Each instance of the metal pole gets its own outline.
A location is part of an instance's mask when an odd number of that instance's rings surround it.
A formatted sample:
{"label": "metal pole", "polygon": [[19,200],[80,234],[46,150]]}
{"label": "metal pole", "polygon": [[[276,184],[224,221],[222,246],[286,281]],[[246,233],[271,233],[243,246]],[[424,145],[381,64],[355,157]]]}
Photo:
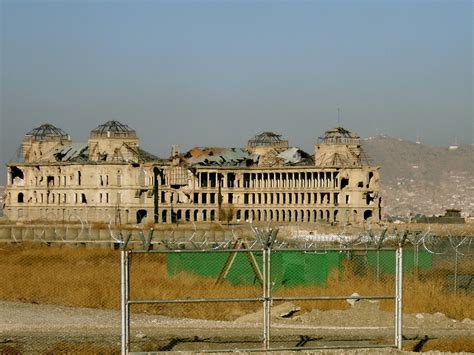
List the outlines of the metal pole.
{"label": "metal pole", "polygon": [[271,289],[271,284],[272,286],[271,279],[271,247],[270,247],[267,252],[267,287],[267,317],[268,317],[266,333],[267,331],[267,340],[266,349],[264,350],[269,350],[271,341],[271,335],[270,331],[271,327],[271,296],[272,298]]}
{"label": "metal pole", "polygon": [[377,279],[377,283],[381,282],[380,281],[380,252],[378,249],[376,253],[377,261],[376,269],[377,275],[376,274]]}
{"label": "metal pole", "polygon": [[153,188],[154,208],[154,223],[157,224],[159,223],[159,199],[158,192],[159,194],[158,185],[158,180],[159,168],[155,167],[153,169],[154,176],[153,181]]}
{"label": "metal pole", "polygon": [[124,355],[128,354],[129,348],[130,319],[129,314],[129,303],[128,305],[129,297],[129,254],[127,250],[122,250],[121,253],[121,354]]}
{"label": "metal pole", "polygon": [[403,340],[402,336],[403,316],[403,309],[402,305],[403,293],[403,249],[400,244],[396,251],[396,279],[395,316],[395,344],[398,349],[402,351],[402,344]]}

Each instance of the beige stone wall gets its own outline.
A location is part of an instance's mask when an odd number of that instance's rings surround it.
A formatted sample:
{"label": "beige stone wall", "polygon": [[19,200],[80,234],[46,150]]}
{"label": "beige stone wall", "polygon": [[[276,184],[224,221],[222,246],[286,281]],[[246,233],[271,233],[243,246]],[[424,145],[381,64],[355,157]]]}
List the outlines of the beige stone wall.
{"label": "beige stone wall", "polygon": [[[161,223],[188,222],[213,222],[217,221],[238,223],[253,222],[362,223],[369,220],[376,221],[380,219],[379,172],[377,167],[363,165],[358,157],[361,153],[357,138],[350,138],[350,144],[318,144],[316,151],[316,166],[188,167],[176,157],[172,162],[139,162],[137,151],[139,142],[134,133],[125,133],[121,137],[108,134],[104,137],[92,136],[89,140],[89,163],[58,163],[53,160],[44,161],[37,157],[48,156],[42,150],[50,150],[63,142],[42,140],[26,147],[35,158],[22,163],[9,165],[5,207],[5,214],[13,221],[28,221],[45,220],[67,222],[80,220],[92,223],[120,223],[124,224],[157,221]],[[158,168],[157,185],[157,207],[154,198],[154,168]],[[281,146],[288,146],[288,141],[280,141]],[[155,218],[155,207],[159,212]]]}
{"label": "beige stone wall", "polygon": [[[159,221],[165,223],[191,221],[202,222],[206,221],[253,222],[265,221],[284,222],[327,222],[360,223],[369,218],[377,220],[379,215],[378,182],[379,175],[376,168],[357,169],[315,168],[317,167],[266,169],[244,168],[200,168],[194,173],[187,169],[163,167],[163,179],[159,178],[158,192],[159,198]],[[47,165],[40,166],[18,165],[9,167],[9,180],[5,213],[11,220],[49,220],[70,221],[82,218],[89,222],[110,223],[108,222],[137,223],[137,212],[144,221],[154,221],[153,176],[153,166],[144,164],[134,166],[129,164],[92,164],[84,165],[72,164],[68,165]],[[25,178],[17,176],[12,179],[15,169],[22,171]]]}

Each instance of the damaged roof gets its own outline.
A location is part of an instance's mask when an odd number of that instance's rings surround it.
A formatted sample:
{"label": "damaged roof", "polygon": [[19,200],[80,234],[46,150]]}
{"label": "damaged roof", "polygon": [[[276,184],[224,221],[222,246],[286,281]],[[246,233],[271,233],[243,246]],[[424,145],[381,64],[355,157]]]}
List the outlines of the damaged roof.
{"label": "damaged roof", "polygon": [[298,148],[290,148],[282,151],[276,150],[272,150],[263,155],[251,154],[247,150],[240,148],[201,147],[195,147],[189,151],[183,156],[183,160],[191,166],[217,166],[228,167],[232,166],[237,167],[263,166],[270,167],[298,165],[313,165],[314,163],[312,156]]}
{"label": "damaged roof", "polygon": [[277,157],[283,160],[285,165],[314,165],[314,160],[312,156],[304,151],[296,147],[292,147],[280,153]]}
{"label": "damaged roof", "polygon": [[59,148],[52,154],[57,162],[87,162],[89,159],[88,145],[83,143],[71,143],[73,144],[66,145]]}
{"label": "damaged roof", "polygon": [[188,164],[192,166],[252,166],[256,161],[257,157],[251,154],[244,149],[238,148],[201,147],[195,147],[186,153],[183,157]]}

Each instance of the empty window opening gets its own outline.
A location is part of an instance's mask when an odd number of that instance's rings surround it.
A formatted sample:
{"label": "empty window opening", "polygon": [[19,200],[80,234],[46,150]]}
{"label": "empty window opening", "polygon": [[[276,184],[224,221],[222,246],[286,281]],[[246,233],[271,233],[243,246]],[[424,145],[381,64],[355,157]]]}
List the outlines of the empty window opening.
{"label": "empty window opening", "polygon": [[345,203],[348,204],[350,203],[350,195],[346,195],[345,198]]}
{"label": "empty window opening", "polygon": [[369,188],[371,181],[374,175],[373,172],[369,172],[368,177],[368,182],[366,186],[368,188]]}
{"label": "empty window opening", "polygon": [[25,179],[24,178],[24,174],[22,170],[14,166],[13,165],[10,169],[11,173],[11,182],[12,184],[16,181]]}
{"label": "empty window opening", "polygon": [[141,223],[143,220],[143,219],[147,217],[147,211],[143,209],[141,209],[136,212],[136,219],[137,223]]}
{"label": "empty window opening", "polygon": [[167,211],[165,210],[163,211],[162,212],[162,223],[167,223]]}
{"label": "empty window opening", "polygon": [[206,173],[201,173],[201,187],[207,187],[208,185],[208,174]]}
{"label": "empty window opening", "polygon": [[372,217],[372,212],[371,210],[367,210],[365,211],[364,212],[364,220],[367,220]]}
{"label": "empty window opening", "polygon": [[215,204],[215,193],[210,193],[210,202],[211,204]]}
{"label": "empty window opening", "polygon": [[198,204],[198,198],[199,194],[198,193],[194,193],[193,196],[193,200],[194,204]]}
{"label": "empty window opening", "polygon": [[228,195],[228,203],[231,204],[233,203],[233,195],[234,194],[230,193]]}
{"label": "empty window opening", "polygon": [[359,181],[357,186],[360,188],[364,187],[363,186],[363,182],[361,181]]}
{"label": "empty window opening", "polygon": [[78,171],[78,185],[81,185],[81,173],[82,172]]}
{"label": "empty window opening", "polygon": [[228,173],[227,176],[227,187],[232,188],[235,186],[235,174],[233,173]]}
{"label": "empty window opening", "polygon": [[349,185],[349,179],[347,178],[342,178],[341,181],[341,189],[343,189],[347,186]]}
{"label": "empty window opening", "polygon": [[366,204],[369,205],[374,201],[374,197],[373,197],[372,193],[368,192],[365,194]]}
{"label": "empty window opening", "polygon": [[216,173],[210,173],[209,176],[210,187],[216,187]]}
{"label": "empty window opening", "polygon": [[85,193],[81,193],[81,203],[87,203],[87,201]]}
{"label": "empty window opening", "polygon": [[24,194],[20,192],[18,195],[17,200],[18,203],[24,203]]}
{"label": "empty window opening", "polygon": [[201,196],[202,200],[202,203],[205,204],[207,203],[207,195],[206,193],[202,193],[202,198]]}
{"label": "empty window opening", "polygon": [[47,185],[48,187],[53,186],[54,186],[54,176],[47,176]]}

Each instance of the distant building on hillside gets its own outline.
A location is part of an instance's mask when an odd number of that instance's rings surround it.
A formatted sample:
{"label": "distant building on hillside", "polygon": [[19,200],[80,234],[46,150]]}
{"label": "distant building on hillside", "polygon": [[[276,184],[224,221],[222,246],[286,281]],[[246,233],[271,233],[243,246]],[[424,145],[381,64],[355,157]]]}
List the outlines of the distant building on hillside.
{"label": "distant building on hillside", "polygon": [[447,209],[444,215],[442,216],[432,216],[428,217],[426,216],[422,216],[417,219],[416,220],[417,223],[433,223],[452,224],[465,223],[465,219],[461,215],[461,210],[455,209]]}
{"label": "distant building on hillside", "polygon": [[381,215],[381,198],[379,194],[379,168],[371,163],[362,150],[358,136],[340,127],[329,130],[316,142],[314,156],[290,145],[281,135],[267,131],[252,138],[244,148],[196,147],[183,154],[174,145],[170,159],[161,159],[141,149],[136,131],[118,121],[109,121],[92,130],[87,143],[74,143],[68,134],[53,125],[45,124],[27,133],[23,139],[21,159],[8,163],[8,181],[5,204],[5,213],[12,221],[59,221],[63,222],[85,220],[92,222],[131,224],[147,221],[157,223],[225,221],[230,223],[259,222],[290,223],[296,222],[353,223],[379,220]]}

